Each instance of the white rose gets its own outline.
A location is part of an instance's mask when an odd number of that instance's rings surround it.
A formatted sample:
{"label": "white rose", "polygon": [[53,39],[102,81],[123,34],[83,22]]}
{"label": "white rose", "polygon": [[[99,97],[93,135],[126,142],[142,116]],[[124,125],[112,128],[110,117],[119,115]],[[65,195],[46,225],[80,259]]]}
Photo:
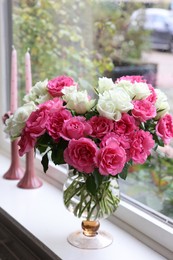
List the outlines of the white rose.
{"label": "white rose", "polygon": [[115,84],[113,83],[112,79],[105,77],[101,78],[99,78],[97,92],[103,94],[105,90],[106,91],[107,91],[111,89],[115,88]]}
{"label": "white rose", "polygon": [[15,111],[14,115],[10,116],[10,118],[6,120],[5,132],[10,135],[11,138],[14,139],[20,136],[21,133],[25,125],[25,123],[32,112],[33,110],[34,112],[37,108],[34,102],[29,102],[20,107]]}
{"label": "white rose", "polygon": [[23,121],[25,122],[28,118],[32,111],[35,111],[37,108],[38,107],[34,104],[35,103],[31,101],[31,102],[25,104],[17,109],[14,114],[13,119],[15,121],[18,123],[22,123]]}
{"label": "white rose", "polygon": [[156,119],[158,119],[167,113],[170,109],[170,108],[167,97],[164,92],[163,92],[159,89],[155,89],[155,90],[157,97],[155,105],[156,106],[157,114]]}
{"label": "white rose", "polygon": [[116,120],[117,121],[121,119],[121,115],[123,112],[127,112],[132,109],[133,109],[133,104],[131,103],[131,99],[127,92],[121,88],[116,88],[113,90],[105,91],[104,93],[99,95],[98,103],[97,105],[97,109],[100,115],[103,116],[107,117],[107,118]]}
{"label": "white rose", "polygon": [[130,81],[126,80],[123,80],[119,81],[117,84],[116,82],[116,86],[121,88],[126,91],[129,96],[133,99],[135,95],[135,93],[133,85]]}
{"label": "white rose", "polygon": [[133,84],[134,92],[134,99],[137,100],[144,99],[148,97],[151,93],[150,88],[149,90],[148,84],[147,84],[143,82],[136,82]]}
{"label": "white rose", "polygon": [[67,103],[70,99],[71,100],[72,95],[76,95],[74,94],[77,93],[77,86],[75,85],[68,87],[62,89],[61,92],[65,95],[62,96],[63,100],[65,100]]}
{"label": "white rose", "polygon": [[[83,114],[90,110],[95,104],[95,100],[94,99],[90,99],[86,90],[82,91],[76,91],[71,93],[71,95],[64,95],[66,96],[64,98],[67,103],[66,106],[67,108],[73,110],[77,113],[79,114]],[[68,100],[67,97],[67,96],[68,96]]]}
{"label": "white rose", "polygon": [[125,90],[132,99],[138,100],[143,99],[147,97],[151,94],[150,90],[147,84],[143,82],[139,82],[131,83],[130,81],[126,80],[122,80],[117,83],[117,87],[120,87]]}
{"label": "white rose", "polygon": [[29,93],[25,95],[23,99],[25,103],[32,101],[36,102],[37,104],[37,100],[41,99],[41,97],[47,95],[48,93],[47,86],[48,82],[47,78],[46,80],[42,81],[36,83],[35,86],[32,87]]}
{"label": "white rose", "polygon": [[40,96],[37,98],[36,98],[35,102],[36,100],[36,104],[41,104],[47,101],[52,99],[52,97],[48,92],[47,94]]}

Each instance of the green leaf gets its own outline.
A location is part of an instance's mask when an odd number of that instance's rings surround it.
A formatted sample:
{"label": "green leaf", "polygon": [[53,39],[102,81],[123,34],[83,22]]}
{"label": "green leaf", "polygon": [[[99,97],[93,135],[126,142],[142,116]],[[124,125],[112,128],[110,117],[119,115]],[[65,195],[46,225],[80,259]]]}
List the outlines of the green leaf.
{"label": "green leaf", "polygon": [[101,185],[103,181],[109,178],[108,176],[104,176],[99,173],[98,169],[95,169],[93,173],[94,181],[95,181],[96,189],[98,189],[100,185]]}
{"label": "green leaf", "polygon": [[121,178],[125,180],[127,176],[128,172],[129,165],[130,164],[126,163],[123,169],[123,170],[119,175]]}
{"label": "green leaf", "polygon": [[95,196],[95,195],[97,191],[97,189],[94,176],[92,175],[88,176],[88,177],[86,181],[86,187],[88,191],[89,192],[93,195]]}
{"label": "green leaf", "polygon": [[65,163],[63,153],[64,155],[64,150],[65,150],[68,144],[68,142],[63,140],[64,139],[59,139],[61,140],[57,143],[59,144],[54,145],[52,149],[52,151],[51,158],[55,165],[59,164],[63,164]]}
{"label": "green leaf", "polygon": [[43,167],[45,174],[48,169],[49,160],[48,157],[47,152],[42,158],[41,162],[43,166]]}
{"label": "green leaf", "polygon": [[94,110],[92,111],[90,111],[85,114],[86,119],[88,120],[92,117],[98,114],[98,112]]}
{"label": "green leaf", "polygon": [[52,138],[51,140],[50,136],[46,133],[43,135],[37,140],[36,147],[39,151],[41,154],[45,152],[46,151],[48,146],[51,145]]}
{"label": "green leaf", "polygon": [[154,133],[153,138],[158,145],[163,147],[164,145],[164,143],[162,139],[155,134]]}

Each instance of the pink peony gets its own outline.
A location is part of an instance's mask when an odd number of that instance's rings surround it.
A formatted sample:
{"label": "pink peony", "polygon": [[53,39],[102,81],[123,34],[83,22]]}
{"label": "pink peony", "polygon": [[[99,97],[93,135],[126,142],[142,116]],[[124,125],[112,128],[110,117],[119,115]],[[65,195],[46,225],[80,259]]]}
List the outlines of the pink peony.
{"label": "pink peony", "polygon": [[19,147],[19,155],[22,156],[26,153],[30,151],[33,147],[34,149],[34,147],[36,143],[36,138],[32,138],[29,132],[25,132],[25,129],[22,133],[21,137],[18,143]]}
{"label": "pink peony", "polygon": [[95,157],[96,164],[99,169],[100,174],[103,175],[112,175],[114,176],[122,172],[123,169],[126,162],[126,155],[125,150],[121,147],[119,146],[117,142],[112,140],[112,141],[108,143],[108,145],[104,147],[97,151],[96,158]]}
{"label": "pink peony", "polygon": [[64,138],[66,140],[74,139],[78,139],[80,138],[88,135],[91,134],[92,130],[91,126],[87,123],[85,117],[80,116],[76,116],[64,121],[64,123],[60,134],[62,138]]}
{"label": "pink peony", "polygon": [[149,101],[145,99],[143,100],[139,100],[133,101],[134,109],[133,107],[132,114],[134,117],[142,122],[146,122],[146,121],[155,117],[156,115],[156,108],[153,103],[152,103]]}
{"label": "pink peony", "polygon": [[92,128],[92,132],[91,136],[94,137],[99,138],[99,139],[103,138],[103,136],[107,134],[107,133],[112,131],[114,125],[113,124],[113,120],[107,118],[102,116],[94,116],[88,121]]}
{"label": "pink peony", "polygon": [[68,119],[72,118],[71,112],[65,109],[57,110],[55,110],[54,109],[50,111],[48,119],[46,124],[46,128],[50,136],[56,141],[58,141],[59,137],[60,137],[60,133],[62,129],[64,121]]}
{"label": "pink peony", "polygon": [[64,158],[65,162],[77,169],[78,171],[88,173],[92,173],[95,167],[94,159],[96,154],[97,149],[98,149],[95,143],[90,139],[83,137],[75,141],[74,139],[70,140],[67,148],[65,149],[64,154]]}
{"label": "pink peony", "polygon": [[154,146],[155,143],[151,134],[147,131],[140,130],[136,132],[135,132],[132,139],[131,143],[130,152],[130,156],[134,163],[139,164],[143,164],[146,160],[149,155],[150,155],[151,151],[151,150]]}
{"label": "pink peony", "polygon": [[44,134],[46,130],[46,124],[48,117],[48,111],[46,109],[42,108],[41,108],[37,110],[32,112],[28,119],[27,119],[25,127],[25,132],[28,132],[29,134],[32,138],[36,138]]}
{"label": "pink peony", "polygon": [[54,97],[60,97],[62,96],[62,92],[61,92],[64,87],[68,87],[74,85],[75,85],[75,84],[74,80],[70,77],[64,76],[59,76],[57,77],[52,79],[48,81],[48,92]]}
{"label": "pink peony", "polygon": [[156,127],[156,134],[161,137],[164,143],[165,144],[169,144],[169,143],[171,139],[172,137],[173,139],[173,119],[171,115],[169,114],[167,114],[161,118],[160,119],[157,124]]}

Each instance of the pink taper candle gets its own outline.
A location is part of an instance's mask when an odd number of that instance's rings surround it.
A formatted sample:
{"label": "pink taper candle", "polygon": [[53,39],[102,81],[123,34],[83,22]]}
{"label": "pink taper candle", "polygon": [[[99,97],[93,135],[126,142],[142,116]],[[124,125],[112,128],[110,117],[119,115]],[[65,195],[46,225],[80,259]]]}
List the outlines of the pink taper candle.
{"label": "pink taper candle", "polygon": [[[37,176],[35,173],[34,164],[34,148],[32,149],[26,153],[26,168],[24,176],[19,182],[17,186],[20,188],[27,189],[33,189],[38,188],[42,186],[42,182]],[[31,60],[29,52],[29,50],[28,50],[25,55],[25,79],[26,89],[26,93],[27,95],[30,91],[32,86],[32,82],[31,65]]]}
{"label": "pink taper candle", "polygon": [[30,57],[29,48],[25,55],[25,74],[26,90],[26,94],[28,94],[32,86],[32,81],[31,66],[31,61]]}
{"label": "pink taper candle", "polygon": [[[11,164],[8,170],[4,175],[3,177],[6,179],[13,180],[17,180],[22,178],[24,174],[24,172],[22,168],[20,166],[18,151],[18,139],[17,139],[11,142]],[[11,113],[13,114],[17,108],[18,102],[18,95],[17,90],[18,86],[17,81],[17,53],[13,45],[12,49],[11,62],[11,88],[10,107],[10,115]]]}
{"label": "pink taper candle", "polygon": [[13,47],[12,51],[11,64],[11,95],[10,106],[10,110],[13,114],[14,112],[17,108],[17,103],[18,105],[17,98],[18,98],[17,91],[17,53],[14,47]]}

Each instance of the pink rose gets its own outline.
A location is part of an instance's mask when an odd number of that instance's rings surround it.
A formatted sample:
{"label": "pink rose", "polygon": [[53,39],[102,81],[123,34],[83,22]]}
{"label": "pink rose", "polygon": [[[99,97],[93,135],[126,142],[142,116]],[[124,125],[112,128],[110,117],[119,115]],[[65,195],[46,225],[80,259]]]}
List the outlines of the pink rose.
{"label": "pink rose", "polygon": [[126,80],[131,82],[132,83],[138,82],[142,82],[146,83],[146,80],[142,77],[144,76],[133,75],[131,76],[123,76],[117,79],[117,83],[118,82],[122,80]]}
{"label": "pink rose", "polygon": [[148,131],[146,132],[142,130],[139,130],[134,133],[131,143],[130,150],[130,156],[134,163],[139,164],[143,164],[146,160],[149,155],[150,155],[151,151],[151,150],[154,146],[155,143],[152,136]]}
{"label": "pink rose", "polygon": [[154,104],[155,104],[157,97],[157,95],[154,88],[153,88],[151,84],[148,84],[149,89],[151,93],[146,99],[147,100]]}
{"label": "pink rose", "polygon": [[68,87],[74,85],[75,85],[75,84],[74,80],[70,77],[64,76],[59,76],[57,77],[52,79],[48,81],[48,92],[54,97],[60,97],[62,96],[62,92],[61,92],[64,87]]}
{"label": "pink rose", "polygon": [[126,154],[124,149],[118,145],[116,141],[112,141],[106,146],[97,151],[96,158],[95,157],[96,164],[99,169],[100,174],[103,175],[109,175],[109,174],[114,176],[121,172],[122,172],[123,169],[126,162]]}
{"label": "pink rose", "polygon": [[100,144],[101,149],[102,148],[108,145],[109,145],[109,143],[113,141],[115,142],[121,147],[125,150],[126,154],[126,161],[130,161],[128,160],[130,159],[128,155],[129,153],[130,146],[131,140],[131,135],[118,135],[117,133],[113,132],[106,134],[103,138]]}
{"label": "pink rose", "polygon": [[34,147],[36,143],[36,138],[32,138],[29,132],[26,132],[24,130],[18,143],[18,144],[20,148],[19,149],[19,155],[22,156],[26,153],[30,151],[33,147],[34,149]]}
{"label": "pink rose", "polygon": [[61,131],[60,136],[66,140],[74,139],[78,139],[80,138],[88,135],[91,134],[92,130],[91,126],[87,123],[85,117],[80,116],[76,116],[64,121],[64,123]]}
{"label": "pink rose", "polygon": [[171,139],[172,137],[173,139],[173,119],[171,115],[169,114],[164,115],[166,116],[161,117],[156,126],[156,134],[161,137],[164,143],[165,144],[169,144],[169,143]]}
{"label": "pink rose", "polygon": [[69,141],[68,147],[65,149],[64,154],[64,159],[66,162],[67,163],[76,169],[81,172],[90,173],[92,173],[95,167],[94,159],[96,154],[97,149],[98,149],[95,143],[90,139],[83,137],[77,140],[73,139]]}
{"label": "pink rose", "polygon": [[41,108],[49,110],[54,110],[58,111],[63,108],[63,100],[59,98],[55,98],[51,100],[49,100],[39,105],[38,107]]}
{"label": "pink rose", "polygon": [[129,135],[133,132],[134,132],[135,129],[137,129],[136,122],[134,118],[128,114],[124,113],[119,121],[115,122],[114,123],[114,130],[113,130],[116,134],[121,135]]}
{"label": "pink rose", "polygon": [[[114,128],[113,130],[117,137],[117,139],[120,145],[125,149],[126,153],[127,154],[128,154],[128,149],[130,148],[131,138],[132,134],[133,136],[134,130],[135,132],[138,128],[136,124],[136,122],[134,118],[128,114],[126,114],[124,113],[119,121],[115,122],[114,123]],[[128,156],[127,156],[127,160],[129,160]]]}
{"label": "pink rose", "polygon": [[46,124],[48,117],[48,111],[46,109],[42,108],[41,108],[37,110],[32,112],[28,119],[27,119],[25,127],[25,132],[28,132],[32,138],[36,138],[40,136],[45,133],[46,129]]}
{"label": "pink rose", "polygon": [[146,121],[155,117],[156,115],[156,108],[153,103],[152,103],[149,101],[145,99],[143,100],[139,100],[133,101],[133,103],[134,107],[132,111],[132,115],[137,119],[138,119],[142,122],[146,122]]}
{"label": "pink rose", "polygon": [[130,148],[131,140],[132,136],[131,138],[132,135],[117,135],[117,139],[120,145],[121,146],[126,150],[128,150]]}
{"label": "pink rose", "polygon": [[62,129],[64,121],[72,117],[71,112],[65,109],[57,110],[55,110],[54,109],[50,111],[48,119],[46,124],[46,128],[50,136],[56,141],[58,141],[59,137],[60,137],[60,133]]}
{"label": "pink rose", "polygon": [[100,148],[102,148],[108,145],[109,145],[110,142],[117,142],[115,143],[119,144],[118,138],[120,137],[116,134],[117,133],[111,132],[109,133],[108,133],[105,135],[101,141],[100,146]]}
{"label": "pink rose", "polygon": [[91,136],[94,137],[101,139],[99,138],[101,138],[109,132],[111,132],[113,128],[113,120],[111,120],[107,118],[100,116],[94,116],[88,121],[92,128],[92,132]]}

